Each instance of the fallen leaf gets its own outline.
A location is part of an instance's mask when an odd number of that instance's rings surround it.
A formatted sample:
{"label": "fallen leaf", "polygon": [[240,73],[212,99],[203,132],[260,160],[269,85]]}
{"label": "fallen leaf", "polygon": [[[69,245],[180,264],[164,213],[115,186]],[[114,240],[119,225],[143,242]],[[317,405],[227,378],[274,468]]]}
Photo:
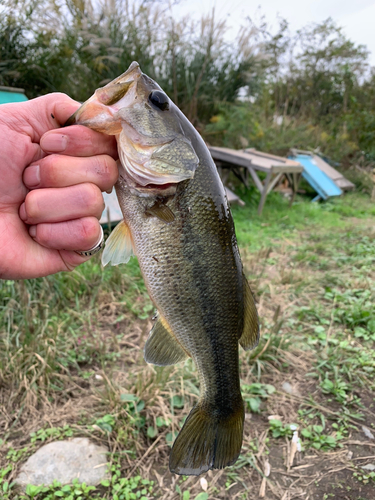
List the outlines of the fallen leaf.
{"label": "fallen leaf", "polygon": [[201,477],[200,480],[200,484],[203,490],[206,491],[207,491],[208,487],[208,483],[206,479],[203,477]]}

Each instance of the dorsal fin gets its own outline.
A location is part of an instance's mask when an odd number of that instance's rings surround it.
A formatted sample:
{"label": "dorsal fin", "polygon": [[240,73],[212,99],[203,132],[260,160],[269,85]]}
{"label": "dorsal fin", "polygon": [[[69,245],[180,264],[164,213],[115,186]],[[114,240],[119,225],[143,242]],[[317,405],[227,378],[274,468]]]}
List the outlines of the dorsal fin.
{"label": "dorsal fin", "polygon": [[161,366],[172,365],[184,360],[190,356],[182,347],[161,316],[158,317],[150,333],[145,345],[144,356],[146,362]]}
{"label": "dorsal fin", "polygon": [[246,350],[254,348],[258,344],[259,340],[259,320],[254,298],[251,290],[247,280],[243,273],[243,285],[244,307],[244,326],[242,334],[239,340],[240,345]]}
{"label": "dorsal fin", "polygon": [[102,255],[102,263],[105,267],[109,262],[113,266],[128,262],[131,256],[134,255],[131,234],[129,228],[125,222],[126,221],[121,221],[111,233],[105,244],[105,248]]}

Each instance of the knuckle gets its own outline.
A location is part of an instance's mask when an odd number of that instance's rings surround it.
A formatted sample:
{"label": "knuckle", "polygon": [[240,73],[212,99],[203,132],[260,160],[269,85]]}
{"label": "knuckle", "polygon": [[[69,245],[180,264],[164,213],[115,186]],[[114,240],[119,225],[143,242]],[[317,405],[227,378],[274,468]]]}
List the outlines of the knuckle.
{"label": "knuckle", "polygon": [[95,214],[96,215],[104,210],[104,206],[105,206],[103,197],[100,189],[96,185],[88,182],[85,186],[86,194],[85,192],[86,203]]}
{"label": "knuckle", "polygon": [[118,175],[118,170],[115,162],[111,156],[107,155],[101,155],[92,158],[95,159],[95,171],[99,178],[102,186],[103,187],[107,188],[111,186],[116,182]]}
{"label": "knuckle", "polygon": [[78,233],[77,238],[78,236],[79,241],[88,242],[92,247],[95,243],[98,238],[98,219],[91,217],[87,217],[79,221]]}
{"label": "knuckle", "polygon": [[53,187],[59,184],[59,181],[61,168],[59,168],[59,155],[51,154],[44,158],[41,163],[40,175],[41,177],[41,185],[48,187]]}
{"label": "knuckle", "polygon": [[37,226],[37,231],[36,238],[39,243],[47,247],[51,240],[51,229],[49,225],[45,224],[40,224],[38,225]]}

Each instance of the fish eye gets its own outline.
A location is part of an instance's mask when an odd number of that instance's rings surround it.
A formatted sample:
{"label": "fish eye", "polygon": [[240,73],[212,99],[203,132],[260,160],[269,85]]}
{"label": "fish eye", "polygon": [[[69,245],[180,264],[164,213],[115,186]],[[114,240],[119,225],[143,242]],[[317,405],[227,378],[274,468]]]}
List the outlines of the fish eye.
{"label": "fish eye", "polygon": [[158,108],[163,111],[169,109],[169,100],[167,96],[162,92],[157,90],[152,92],[149,96],[149,100],[152,104]]}

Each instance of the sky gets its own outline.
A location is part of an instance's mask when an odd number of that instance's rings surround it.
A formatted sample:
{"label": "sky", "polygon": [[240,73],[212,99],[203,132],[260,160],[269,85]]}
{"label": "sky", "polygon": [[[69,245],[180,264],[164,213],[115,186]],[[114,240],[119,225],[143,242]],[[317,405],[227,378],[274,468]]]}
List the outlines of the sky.
{"label": "sky", "polygon": [[263,14],[269,24],[276,26],[277,15],[287,19],[291,30],[295,31],[311,23],[320,22],[330,17],[341,27],[348,38],[357,44],[365,44],[370,52],[369,61],[371,65],[375,66],[375,0],[264,0],[262,4],[257,0],[181,0],[174,9],[177,14],[194,13],[199,19],[202,13],[209,13],[214,6],[217,19],[226,19],[229,27],[229,36],[236,33],[243,20],[248,16],[259,19]]}

